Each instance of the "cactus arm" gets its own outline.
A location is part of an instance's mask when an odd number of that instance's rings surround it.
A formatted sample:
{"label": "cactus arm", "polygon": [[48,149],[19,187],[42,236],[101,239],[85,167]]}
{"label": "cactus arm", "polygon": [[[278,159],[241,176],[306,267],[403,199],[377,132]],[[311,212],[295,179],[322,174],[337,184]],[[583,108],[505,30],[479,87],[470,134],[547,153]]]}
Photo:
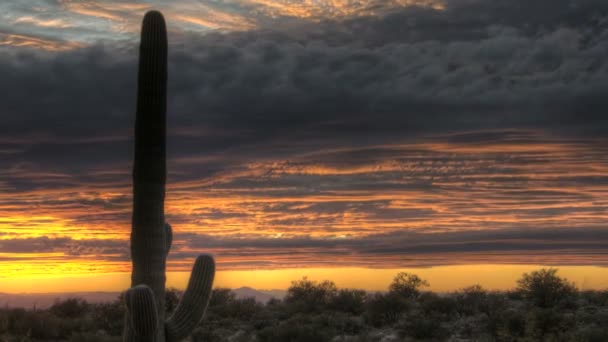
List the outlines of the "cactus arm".
{"label": "cactus arm", "polygon": [[177,342],[187,337],[200,322],[206,310],[210,298],[215,271],[215,263],[213,258],[209,255],[200,255],[195,262],[187,288],[174,313],[167,321],[165,325],[166,342]]}
{"label": "cactus arm", "polygon": [[125,297],[125,302],[127,310],[127,323],[131,328],[131,334],[130,339],[134,341],[155,341],[155,336],[158,329],[158,317],[157,313],[156,302],[153,291],[147,285],[138,285],[127,290]]}

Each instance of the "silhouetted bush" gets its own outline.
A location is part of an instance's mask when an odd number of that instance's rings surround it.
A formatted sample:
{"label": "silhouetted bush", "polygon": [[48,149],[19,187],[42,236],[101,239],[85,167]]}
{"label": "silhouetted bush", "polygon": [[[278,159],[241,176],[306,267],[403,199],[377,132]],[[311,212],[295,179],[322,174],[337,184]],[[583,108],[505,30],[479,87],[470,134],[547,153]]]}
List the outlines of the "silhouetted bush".
{"label": "silhouetted bush", "polygon": [[564,301],[575,296],[577,292],[576,287],[566,279],[561,278],[556,275],[557,269],[549,268],[551,269],[543,269],[529,273],[525,273],[518,281],[517,290],[522,293],[524,299],[529,301],[538,307],[545,308],[551,307],[557,305],[559,301]]}
{"label": "silhouetted bush", "polygon": [[328,320],[328,316],[320,316],[322,317],[297,315],[283,322],[276,326],[266,328],[258,332],[257,336],[260,342],[290,341],[291,342],[330,342],[336,335],[336,329],[330,325]]}
{"label": "silhouetted bush", "polygon": [[60,337],[68,337],[63,335],[62,326],[64,322],[60,319],[47,311],[45,312],[28,312],[24,318],[26,324],[28,328],[27,332],[27,336],[35,339],[48,340],[56,339]]}
{"label": "silhouetted bush", "polygon": [[193,342],[225,342],[232,331],[229,329],[218,327],[220,328],[216,328],[211,324],[205,324],[195,329],[191,337]]}
{"label": "silhouetted bush", "polygon": [[109,336],[101,332],[84,332],[82,333],[75,333],[70,337],[69,342],[121,342],[122,338],[118,336]]}
{"label": "silhouetted bush", "polygon": [[182,293],[183,292],[179,290],[174,288],[167,288],[165,291],[165,307],[167,315],[169,315],[174,311],[177,306],[179,302],[179,298],[181,297]]}
{"label": "silhouetted bush", "polygon": [[301,280],[293,281],[290,287],[288,288],[287,293],[284,299],[284,303],[295,312],[318,312],[326,310],[337,294],[338,291],[336,286],[333,282],[329,281],[318,282],[309,280],[305,277]]}
{"label": "silhouetted bush", "polygon": [[[586,291],[579,294],[574,286],[564,279],[557,277],[555,270],[539,270],[523,276],[516,291],[502,292],[488,292],[476,284],[451,293],[441,294],[420,291],[427,283],[415,275],[399,273],[386,293],[367,293],[363,290],[337,289],[334,283],[310,281],[306,278],[292,283],[284,300],[274,299],[264,305],[251,298],[240,299],[229,289],[214,289],[205,321],[195,330],[192,341],[219,342],[309,341],[356,342],[405,341],[492,341],[500,342],[563,341],[587,342],[608,341],[608,293],[604,291]],[[50,308],[33,310],[0,308],[0,342],[80,341],[93,342],[118,342],[123,329],[124,317],[124,304],[120,299],[110,303],[89,304],[80,299],[71,298],[63,301],[56,301]],[[181,292],[169,289],[168,308],[176,303]]]}
{"label": "silhouetted bush", "polygon": [[603,342],[608,341],[608,328],[595,324],[594,325],[581,327],[577,332],[576,337],[576,341],[587,342]]}
{"label": "silhouetted bush", "polygon": [[450,336],[450,333],[448,329],[442,325],[442,320],[431,317],[414,314],[412,315],[408,315],[398,324],[398,330],[401,337],[411,337],[422,340],[443,340]]}
{"label": "silhouetted bush", "polygon": [[119,300],[109,303],[102,303],[94,305],[92,310],[93,314],[93,319],[97,325],[98,332],[101,331],[110,336],[120,336],[123,330],[124,318],[125,313],[124,310],[124,304]]}
{"label": "silhouetted bush", "polygon": [[425,292],[420,294],[418,301],[421,311],[426,315],[439,315],[444,317],[444,319],[448,319],[454,315],[457,311],[457,303],[455,299],[451,296],[445,295],[439,295],[435,293],[429,292]]}
{"label": "silhouetted bush", "polygon": [[525,315],[518,311],[513,310],[506,311],[503,319],[504,323],[504,333],[505,337],[510,337],[518,339],[525,336],[527,323],[527,319]]}
{"label": "silhouetted bush", "polygon": [[4,310],[0,310],[0,336],[7,334],[9,331],[9,315],[6,309]]}
{"label": "silhouetted bush", "polygon": [[505,315],[505,311],[508,307],[507,297],[503,293],[495,292],[487,292],[485,298],[485,299],[479,309],[486,316],[485,327],[486,332],[495,340],[499,338],[499,334]]}
{"label": "silhouetted bush", "polygon": [[456,303],[456,310],[460,316],[468,316],[473,315],[480,312],[486,303],[487,297],[487,293],[480,285],[474,285],[469,287],[464,288],[458,291],[454,295],[454,299]]}
{"label": "silhouetted bush", "polygon": [[585,291],[581,291],[580,294],[581,299],[587,304],[593,305],[596,306],[604,306],[608,305],[608,292],[607,290],[601,291],[591,291],[587,290]]}
{"label": "silhouetted bush", "polygon": [[365,320],[371,325],[376,327],[393,324],[398,320],[400,316],[408,307],[408,301],[400,295],[393,293],[376,293],[368,296],[366,302]]}
{"label": "silhouetted bush", "polygon": [[263,305],[255,300],[255,298],[243,298],[241,299],[236,299],[229,304],[229,309],[228,311],[232,317],[236,318],[242,321],[248,321],[254,318],[256,314],[263,310]]}
{"label": "silhouetted bush", "polygon": [[50,307],[49,311],[55,315],[60,318],[75,318],[80,317],[86,313],[89,309],[89,305],[84,299],[80,298],[69,298],[62,301],[56,300],[54,304]]}
{"label": "silhouetted bush", "polygon": [[29,329],[28,323],[25,318],[30,314],[25,309],[19,308],[13,309],[7,309],[8,321],[8,332],[14,335],[21,336],[26,336]]}
{"label": "silhouetted bush", "polygon": [[219,288],[221,289],[214,289],[208,308],[207,315],[208,320],[212,320],[216,321],[226,319],[237,319],[241,321],[253,320],[254,316],[262,311],[264,306],[253,298],[249,298],[237,299],[235,293],[228,289]]}
{"label": "silhouetted bush", "polygon": [[392,282],[389,286],[389,292],[407,299],[414,299],[418,297],[420,293],[420,288],[429,286],[429,283],[418,276],[414,274],[410,274],[405,272],[397,273]]}
{"label": "silhouetted bush", "polygon": [[328,307],[332,310],[350,313],[356,315],[363,313],[365,309],[365,302],[367,294],[364,290],[340,289],[337,293],[331,300]]}
{"label": "silhouetted bush", "polygon": [[341,312],[335,312],[331,313],[328,313],[318,316],[318,319],[325,319],[327,326],[335,330],[337,334],[342,335],[355,335],[360,333],[365,330],[365,325],[363,319],[360,317]]}
{"label": "silhouetted bush", "polygon": [[212,290],[212,295],[209,302],[209,307],[220,307],[233,300],[237,297],[236,296],[230,289],[226,288],[217,288]]}

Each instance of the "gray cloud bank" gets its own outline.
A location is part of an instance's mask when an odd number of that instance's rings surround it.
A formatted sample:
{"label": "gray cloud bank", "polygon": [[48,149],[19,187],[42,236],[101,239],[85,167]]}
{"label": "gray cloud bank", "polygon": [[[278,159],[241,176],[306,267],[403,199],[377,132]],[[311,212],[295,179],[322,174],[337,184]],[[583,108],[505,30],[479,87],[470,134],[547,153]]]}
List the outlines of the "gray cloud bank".
{"label": "gray cloud bank", "polygon": [[[576,230],[540,228],[536,231],[517,229],[506,231],[472,231],[430,234],[411,231],[372,235],[364,237],[347,237],[331,239],[322,239],[310,237],[292,238],[277,238],[217,237],[199,234],[180,234],[176,236],[175,247],[168,259],[174,270],[186,270],[190,267],[189,260],[195,257],[202,250],[216,255],[221,266],[226,268],[243,267],[290,267],[306,265],[310,267],[327,265],[338,266],[411,267],[458,264],[469,261],[480,261],[502,263],[527,263],[534,262],[559,265],[585,265],[592,261],[596,265],[608,266],[608,251],[604,248],[608,241],[608,231],[595,228],[581,228]],[[68,238],[56,238],[41,237],[37,238],[3,240],[0,246],[5,253],[64,253],[72,259],[97,260],[108,262],[127,262],[129,258],[127,245],[122,240],[75,240]],[[0,261],[27,260],[27,257],[2,256]],[[36,260],[45,257],[36,255]]]}
{"label": "gray cloud bank", "polygon": [[[533,3],[517,0],[506,3],[498,1],[451,1],[443,11],[426,8],[405,8],[383,17],[368,17],[316,24],[302,23],[279,31],[267,29],[237,33],[181,37],[180,44],[171,48],[170,108],[172,129],[203,126],[221,130],[209,137],[197,137],[205,148],[214,150],[238,144],[267,141],[272,138],[307,140],[331,137],[349,139],[364,133],[371,139],[394,138],[426,131],[527,126],[604,130],[606,122],[602,115],[606,103],[602,92],[608,81],[605,57],[608,47],[608,6],[602,1],[537,1]],[[49,139],[77,144],[83,140],[95,140],[95,146],[109,144],[128,135],[133,108],[136,41],[130,46],[101,45],[64,53],[9,51],[0,58],[3,96],[2,137],[31,137],[30,141]]]}

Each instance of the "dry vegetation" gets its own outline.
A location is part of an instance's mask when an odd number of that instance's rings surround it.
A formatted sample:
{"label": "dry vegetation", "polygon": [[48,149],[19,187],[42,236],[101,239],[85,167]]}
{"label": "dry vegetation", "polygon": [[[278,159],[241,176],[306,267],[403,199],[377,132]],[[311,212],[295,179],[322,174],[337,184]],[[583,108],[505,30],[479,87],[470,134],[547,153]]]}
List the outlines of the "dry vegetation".
{"label": "dry vegetation", "polygon": [[[507,292],[492,292],[475,285],[446,295],[423,291],[429,283],[413,274],[399,273],[385,293],[367,293],[361,290],[339,289],[331,281],[317,282],[304,279],[293,282],[284,300],[272,300],[266,304],[257,303],[253,298],[239,299],[228,289],[215,289],[204,322],[195,331],[191,341],[274,342],[379,341],[608,341],[608,291],[578,291],[574,285],[557,275],[557,269],[542,269],[522,276],[515,290]],[[9,342],[50,341],[76,341],[101,342],[120,341],[124,312],[120,297],[114,303],[90,304],[81,299],[75,298],[57,302],[47,310],[0,309],[0,340]],[[172,311],[180,295],[176,291],[168,291],[167,310]]]}

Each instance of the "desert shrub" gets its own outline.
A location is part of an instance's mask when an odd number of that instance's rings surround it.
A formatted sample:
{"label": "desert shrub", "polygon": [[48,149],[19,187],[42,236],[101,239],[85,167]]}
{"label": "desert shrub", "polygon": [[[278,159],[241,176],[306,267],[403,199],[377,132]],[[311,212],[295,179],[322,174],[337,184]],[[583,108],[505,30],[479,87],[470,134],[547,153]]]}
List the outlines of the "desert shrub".
{"label": "desert shrub", "polygon": [[481,312],[485,305],[487,297],[487,293],[480,285],[474,285],[469,287],[464,288],[456,292],[453,297],[456,303],[456,310],[460,316],[468,316],[477,314]]}
{"label": "desert shrub", "polygon": [[551,268],[549,269],[543,269],[529,273],[524,273],[522,277],[517,282],[517,290],[522,293],[523,298],[541,308],[548,308],[557,305],[559,302],[576,296],[577,292],[576,287],[567,280],[557,276],[557,269]]}
{"label": "desert shrub", "polygon": [[328,342],[332,341],[334,335],[329,332],[317,329],[313,326],[307,325],[291,325],[283,324],[277,327],[267,328],[259,332],[257,336],[260,342],[288,341],[291,342]]}
{"label": "desert shrub", "polygon": [[336,329],[331,326],[331,321],[328,320],[329,316],[323,315],[321,316],[297,315],[275,326],[268,327],[258,332],[257,335],[259,342],[265,342],[286,341],[293,342],[330,342],[337,334]]}
{"label": "desert shrub", "polygon": [[3,309],[5,310],[0,310],[0,336],[8,333],[9,331],[9,310],[7,309]]}
{"label": "desert shrub", "polygon": [[80,298],[68,298],[62,301],[60,300],[56,300],[49,310],[53,314],[60,318],[77,318],[82,316],[89,311],[89,305],[84,299]]}
{"label": "desert shrub", "polygon": [[224,288],[218,288],[212,290],[212,294],[207,309],[206,316],[208,320],[218,320],[223,318],[230,317],[230,313],[228,309],[230,303],[236,300],[236,295],[230,289]]}
{"label": "desert shrub", "polygon": [[382,334],[375,332],[374,333],[370,332],[362,332],[357,335],[348,336],[350,335],[340,336],[336,337],[332,342],[375,342],[388,341]]}
{"label": "desert shrub", "polygon": [[203,325],[195,329],[192,334],[191,338],[192,342],[226,342],[231,333],[231,329],[213,327],[212,325],[203,324]]}
{"label": "desert shrub", "polygon": [[393,323],[397,322],[402,313],[406,311],[409,306],[408,300],[397,294],[393,293],[375,293],[368,296],[365,304],[366,310],[364,314],[365,320],[370,324],[377,327],[393,324]]}
{"label": "desert shrub", "polygon": [[507,291],[504,293],[506,298],[510,301],[513,302],[518,302],[523,301],[525,300],[524,295],[522,292],[516,289],[515,290],[511,290]]}
{"label": "desert shrub", "polygon": [[165,308],[168,315],[169,315],[174,311],[177,306],[179,302],[179,300],[183,292],[179,290],[174,288],[168,288],[165,292]]}
{"label": "desert shrub", "polygon": [[353,335],[361,333],[365,329],[365,325],[363,321],[360,317],[353,316],[349,314],[341,312],[333,312],[320,315],[315,319],[320,320],[325,320],[327,326],[336,331],[337,334],[342,335]]}
{"label": "desert shrub", "polygon": [[255,300],[254,298],[237,299],[235,293],[228,289],[214,289],[207,312],[207,320],[224,320],[228,319],[234,321],[235,319],[240,321],[253,319],[256,314],[260,313],[263,309],[263,305]]}
{"label": "desert shrub", "polygon": [[252,327],[256,330],[261,330],[267,327],[277,325],[280,321],[288,319],[292,314],[288,313],[283,304],[280,300],[270,300],[266,305],[262,306],[261,310],[255,314],[251,320]]}
{"label": "desert shrub", "polygon": [[[285,314],[286,310],[284,309],[285,305],[282,300],[275,298],[271,298],[264,306],[264,311],[267,312],[271,312],[278,317],[282,314]],[[288,316],[286,316],[282,318],[288,318]]]}
{"label": "desert shrub", "polygon": [[[577,294],[573,285],[560,278],[551,270],[543,270],[524,275],[516,292],[488,292],[478,286],[468,287],[447,295],[421,291],[421,279],[407,276],[398,277],[394,284],[410,284],[410,290],[397,291],[398,286],[393,286],[390,292],[368,294],[361,290],[337,289],[332,282],[314,282],[305,278],[292,283],[285,301],[274,299],[264,305],[251,298],[239,299],[230,289],[215,289],[205,319],[195,332],[192,341],[262,342],[267,341],[330,341],[334,342],[391,341],[443,341],[450,340],[524,342],[538,341],[555,342],[567,341],[584,342],[608,341],[608,329],[604,326],[608,318],[608,291],[587,291]],[[0,342],[80,341],[95,342],[120,342],[124,319],[124,304],[118,300],[112,303],[90,304],[78,299],[56,302],[50,309],[0,309]],[[174,298],[166,300],[176,303],[177,291],[168,290],[176,294]],[[566,295],[559,299],[557,294]]]}
{"label": "desert shrub", "polygon": [[29,328],[27,324],[26,316],[28,316],[28,311],[22,308],[13,308],[15,309],[10,309],[6,311],[8,316],[7,318],[8,322],[7,323],[8,329],[7,329],[10,334],[21,336],[26,336],[27,332],[28,332]]}
{"label": "desert shrub", "polygon": [[580,294],[581,299],[587,304],[591,305],[600,306],[604,306],[608,305],[608,290],[598,291],[592,291],[586,290],[588,291],[581,291]]}
{"label": "desert shrub", "polygon": [[62,334],[61,319],[48,312],[29,312],[25,317],[25,323],[28,327],[27,337],[28,336],[34,339],[48,340],[55,339],[59,337],[64,337]]}
{"label": "desert shrub", "polygon": [[72,334],[68,341],[71,342],[121,342],[122,338],[118,336],[109,336],[105,334],[98,332],[79,332]]}
{"label": "desert shrub", "polygon": [[420,288],[429,286],[429,283],[421,278],[414,274],[410,274],[405,272],[397,273],[392,282],[389,286],[389,292],[393,294],[398,295],[404,298],[410,299],[414,299],[418,297],[420,293]]}
{"label": "desert shrub", "polygon": [[[487,334],[485,330],[487,322],[487,317],[484,315],[471,315],[469,316],[464,316],[459,318],[454,322],[450,325],[450,329],[451,333],[457,336],[466,340],[473,340],[482,336],[486,336]],[[441,322],[445,322],[446,321],[438,320]]]}
{"label": "desert shrub", "polygon": [[303,279],[292,282],[283,301],[292,312],[321,312],[328,308],[329,305],[337,294],[337,287],[333,282],[329,281],[318,282],[309,280],[305,276]]}
{"label": "desert shrub", "polygon": [[345,312],[358,315],[362,313],[365,309],[365,302],[367,294],[364,290],[341,289],[337,293],[331,300],[329,304],[329,308],[333,310],[338,311]]}
{"label": "desert shrub", "polygon": [[231,316],[242,321],[248,321],[252,319],[257,314],[263,310],[263,306],[261,303],[257,302],[255,298],[245,298],[241,299],[236,299],[229,303],[228,311]]}
{"label": "desert shrub", "polygon": [[230,290],[231,289],[225,288],[214,288],[209,302],[209,308],[214,307],[218,307],[222,306],[235,299],[236,297],[235,293]]}
{"label": "desert shrub", "polygon": [[528,312],[527,319],[529,323],[527,327],[527,334],[538,340],[545,340],[562,336],[566,333],[570,332],[571,334],[575,329],[575,323],[574,316],[570,314],[565,314],[558,309],[554,308],[541,308],[537,307]]}
{"label": "desert shrub", "polygon": [[123,303],[119,300],[109,303],[102,303],[93,305],[92,314],[93,320],[96,324],[97,330],[103,331],[112,336],[118,336],[122,334],[123,329],[125,312]]}
{"label": "desert shrub", "polygon": [[58,325],[58,335],[62,340],[70,338],[73,334],[77,333],[95,331],[95,324],[90,317],[82,317],[84,318],[72,319],[60,319]]}
{"label": "desert shrub", "polygon": [[526,316],[516,310],[511,309],[504,312],[502,328],[501,330],[505,340],[516,340],[521,337],[525,336],[526,330],[527,320]]}
{"label": "desert shrub", "polygon": [[449,319],[456,311],[456,302],[452,296],[439,295],[435,293],[429,292],[424,292],[419,296],[418,301],[419,306],[422,313],[426,315],[430,315],[443,316],[443,319]]}
{"label": "desert shrub", "polygon": [[503,294],[495,292],[491,292],[486,294],[486,298],[481,307],[481,312],[485,314],[486,318],[484,325],[486,331],[494,340],[498,339],[501,327],[505,318],[505,311],[508,309],[507,300]]}
{"label": "desert shrub", "polygon": [[590,326],[584,326],[580,327],[576,333],[576,341],[585,342],[603,342],[608,341],[608,329],[602,326],[598,325],[592,325]]}
{"label": "desert shrub", "polygon": [[397,328],[400,336],[403,337],[410,337],[422,340],[444,340],[450,336],[450,331],[442,325],[442,320],[435,317],[415,314],[405,316],[403,320],[399,323]]}

